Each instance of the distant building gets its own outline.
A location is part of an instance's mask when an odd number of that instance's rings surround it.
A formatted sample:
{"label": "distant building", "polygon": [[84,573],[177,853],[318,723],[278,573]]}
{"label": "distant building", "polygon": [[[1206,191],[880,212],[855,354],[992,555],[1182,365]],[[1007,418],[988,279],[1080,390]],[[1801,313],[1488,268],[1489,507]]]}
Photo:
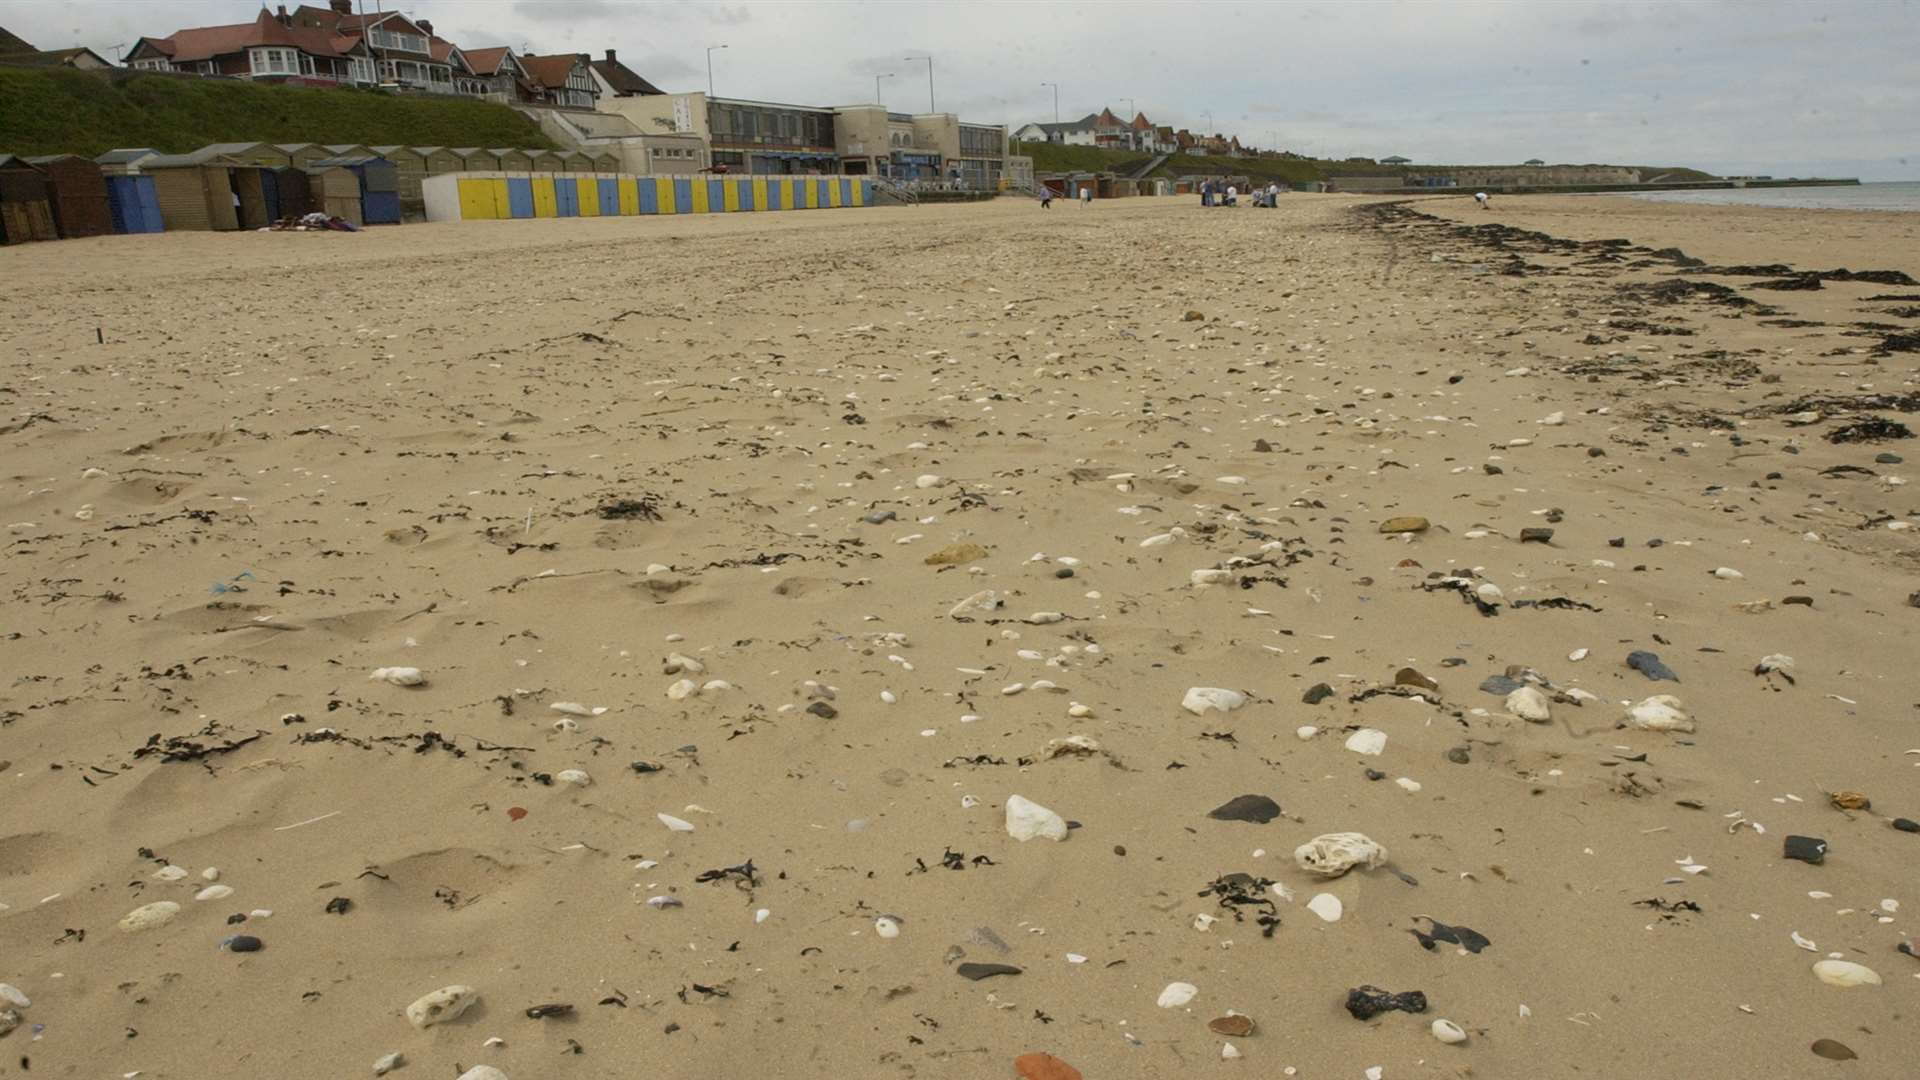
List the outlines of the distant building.
{"label": "distant building", "polygon": [[604,60],[590,60],[589,66],[599,89],[599,97],[653,96],[665,94],[662,90],[617,60],[615,49],[606,49]]}
{"label": "distant building", "polygon": [[1402,156],[1390,156],[1379,160],[1379,163],[1385,165],[1408,165],[1412,163],[1410,158]]}
{"label": "distant building", "polygon": [[1546,163],[1541,159],[1536,158],[1526,160],[1523,164],[1526,166],[1532,166],[1536,167],[1545,166]]}
{"label": "distant building", "polygon": [[43,67],[67,67],[88,70],[104,70],[115,66],[89,48],[78,47],[50,50],[42,50],[0,27],[0,65]]}
{"label": "distant building", "polygon": [[590,66],[588,54],[570,54],[539,56],[523,56],[518,59],[532,82],[527,99],[529,103],[563,107],[593,109],[600,94],[598,77]]}

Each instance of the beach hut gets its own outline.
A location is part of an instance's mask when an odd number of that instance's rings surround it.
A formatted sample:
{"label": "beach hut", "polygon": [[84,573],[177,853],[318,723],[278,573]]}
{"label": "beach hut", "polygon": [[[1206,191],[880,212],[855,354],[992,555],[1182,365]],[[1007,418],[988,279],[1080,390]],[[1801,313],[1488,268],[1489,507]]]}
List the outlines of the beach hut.
{"label": "beach hut", "polygon": [[285,155],[268,144],[256,142],[225,142],[206,145],[193,152],[199,154],[223,157],[239,164],[251,165],[285,163]]}
{"label": "beach hut", "polygon": [[284,156],[286,165],[303,171],[312,166],[314,162],[333,155],[326,148],[318,144],[306,143],[291,143],[287,144],[274,144],[273,149]]}
{"label": "beach hut", "polygon": [[238,164],[232,160],[204,149],[189,154],[163,155],[147,159],[141,165],[142,173],[153,177],[157,204],[167,230],[220,231],[240,228],[240,203],[233,173]]}
{"label": "beach hut", "polygon": [[528,172],[533,170],[533,160],[529,152],[507,148],[494,148],[484,152],[493,156],[496,163],[487,167],[492,170],[514,172]]}
{"label": "beach hut", "polygon": [[340,166],[316,166],[308,170],[311,201],[315,210],[333,217],[338,217],[358,227],[363,224],[361,209],[361,180],[351,169]]}
{"label": "beach hut", "polygon": [[0,155],[0,243],[11,244],[58,239],[58,235],[49,198],[49,186],[44,174],[24,159],[10,155]]}
{"label": "beach hut", "polygon": [[108,235],[114,231],[106,183],[99,165],[89,159],[75,155],[46,155],[26,159],[46,177],[49,190],[49,199],[59,236],[69,238]]}
{"label": "beach hut", "polygon": [[106,152],[94,158],[95,162],[101,166],[103,173],[108,175],[127,174],[138,174],[142,162],[161,155],[161,151],[151,148],[118,148]]}
{"label": "beach hut", "polygon": [[623,165],[620,155],[611,151],[602,151],[592,155],[592,171],[603,173],[617,173],[622,171]]}
{"label": "beach hut", "polygon": [[426,174],[425,156],[413,148],[395,145],[372,147],[375,154],[389,162],[395,167],[398,179],[398,193],[402,200],[417,203],[422,199],[421,185]]}
{"label": "beach hut", "polygon": [[559,172],[564,168],[564,162],[561,155],[552,151],[540,150],[522,151],[530,162],[530,168],[535,172]]}
{"label": "beach hut", "polygon": [[272,170],[274,194],[276,198],[276,220],[299,217],[314,210],[314,204],[311,196],[309,176],[305,169],[288,166]]}
{"label": "beach hut", "polygon": [[588,173],[595,171],[596,165],[592,156],[581,151],[572,151],[558,152],[557,155],[561,163],[561,171],[567,172]]}
{"label": "beach hut", "polygon": [[465,159],[455,150],[444,147],[410,147],[413,152],[420,155],[423,166],[423,178],[445,173],[465,171]]}
{"label": "beach hut", "polygon": [[111,220],[114,231],[121,234],[156,233],[164,231],[164,223],[159,209],[153,176],[118,173],[103,176],[107,187]]}
{"label": "beach hut", "polygon": [[399,224],[401,219],[398,172],[392,162],[378,156],[358,156],[324,159],[316,164],[316,169],[345,168],[356,178],[360,197],[360,218],[354,219],[356,224]]}
{"label": "beach hut", "polygon": [[232,186],[239,199],[237,210],[239,226],[244,229],[260,229],[280,219],[277,179],[273,168],[259,165],[236,165],[230,171]]}
{"label": "beach hut", "polygon": [[375,156],[373,151],[370,147],[360,144],[324,144],[322,148],[326,151],[325,157],[329,158],[348,157],[360,157]]}
{"label": "beach hut", "polygon": [[499,169],[499,160],[494,151],[473,147],[448,148],[447,152],[461,162],[460,171],[494,171]]}

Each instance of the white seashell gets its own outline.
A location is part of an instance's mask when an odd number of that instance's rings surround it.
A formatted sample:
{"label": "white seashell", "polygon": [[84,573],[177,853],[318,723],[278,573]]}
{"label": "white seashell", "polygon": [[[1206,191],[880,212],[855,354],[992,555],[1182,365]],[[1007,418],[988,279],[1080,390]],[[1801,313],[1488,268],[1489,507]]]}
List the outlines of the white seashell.
{"label": "white seashell", "polygon": [[591,785],[592,781],[588,773],[579,769],[567,769],[554,774],[554,779],[560,783],[583,787]]}
{"label": "white seashell", "polygon": [[929,489],[941,485],[946,481],[943,477],[932,474],[925,474],[916,478],[915,483],[916,488],[923,489]]}
{"label": "white seashell", "polygon": [[1530,686],[1523,686],[1511,692],[1505,699],[1505,708],[1511,714],[1524,720],[1535,723],[1545,723],[1551,720],[1550,698],[1536,687]]}
{"label": "white seashell", "polygon": [[1216,478],[1216,482],[1224,485],[1233,486],[1242,486],[1248,483],[1247,477],[1236,475],[1227,475]]}
{"label": "white seashell", "polygon": [[[490,1065],[481,1064],[474,1066],[459,1076],[455,1080],[510,1080],[507,1074],[501,1070]],[[504,1040],[497,1039],[489,1040],[489,1045],[497,1045],[504,1044]]]}
{"label": "white seashell", "polygon": [[592,710],[583,704],[574,702],[557,702],[549,705],[550,710],[570,716],[584,717],[592,715]]}
{"label": "white seashell", "polygon": [[1485,582],[1475,587],[1475,594],[1485,604],[1496,606],[1504,602],[1504,593],[1498,586],[1490,582]]}
{"label": "white seashell", "polygon": [[1084,718],[1089,717],[1093,714],[1093,710],[1089,707],[1083,704],[1075,702],[1070,704],[1066,714],[1073,718]]}
{"label": "white seashell", "polygon": [[1719,579],[1726,580],[1736,580],[1744,577],[1743,573],[1737,570],[1727,567],[1718,567],[1713,572],[1713,576]]}
{"label": "white seashell", "polygon": [[377,1060],[373,1065],[373,1075],[382,1076],[402,1066],[406,1060],[401,1052],[395,1052],[386,1055]]}
{"label": "white seashell", "polygon": [[152,875],[155,879],[168,882],[184,880],[190,874],[185,868],[174,865],[166,865]]}
{"label": "white seashell", "polygon": [[706,669],[704,663],[699,660],[674,651],[668,655],[664,662],[664,674],[702,674]]}
{"label": "white seashell", "polygon": [[899,923],[891,917],[882,916],[876,919],[874,924],[875,932],[880,938],[890,940],[899,937],[901,930]]}
{"label": "white seashell", "polygon": [[1654,695],[1631,707],[1619,725],[1640,730],[1660,732],[1693,732],[1695,728],[1694,720],[1684,709],[1680,700],[1672,695]]}
{"label": "white seashell", "polygon": [[1319,731],[1319,727],[1312,725],[1303,725],[1296,728],[1295,734],[1300,740],[1304,741],[1312,739]]}
{"label": "white seashell", "polygon": [[1434,1020],[1429,1030],[1434,1038],[1444,1043],[1451,1044],[1457,1044],[1464,1043],[1468,1037],[1465,1031],[1458,1024],[1443,1018]]}
{"label": "white seashell", "polygon": [[689,832],[694,831],[695,827],[692,823],[665,813],[657,813],[656,817],[664,825],[672,831],[679,832]]}
{"label": "white seashell", "polygon": [[1422,790],[1422,786],[1419,782],[1407,777],[1399,777],[1395,782],[1397,786],[1410,793],[1417,793]]}
{"label": "white seashell", "polygon": [[1832,986],[1845,988],[1866,985],[1882,985],[1882,978],[1871,969],[1855,962],[1833,959],[1824,959],[1813,965],[1813,972],[1822,982]]}
{"label": "white seashell", "polygon": [[1042,625],[1058,623],[1064,621],[1066,617],[1063,613],[1054,611],[1043,611],[1030,614],[1025,621],[1030,624],[1037,625]]}
{"label": "white seashell", "polygon": [[221,877],[221,871],[215,867],[208,867],[202,870],[200,877],[204,880],[211,882],[216,881]]}
{"label": "white seashell", "polygon": [[1387,849],[1363,834],[1354,831],[1321,835],[1298,847],[1294,853],[1297,864],[1304,870],[1328,878],[1339,877],[1355,867],[1370,869],[1383,864],[1388,858]]}
{"label": "white seashell", "polygon": [[1350,751],[1368,755],[1380,755],[1389,743],[1387,734],[1376,729],[1361,728],[1350,735],[1345,742],[1345,748]]}
{"label": "white seashell", "polygon": [[996,590],[983,590],[973,594],[955,605],[948,611],[948,616],[955,619],[966,618],[976,615],[993,612],[1001,607],[1002,602]]}
{"label": "white seashell", "polygon": [[370,681],[384,681],[397,686],[422,686],[426,681],[421,669],[414,667],[383,667],[373,671],[369,677]]}
{"label": "white seashell", "polygon": [[1222,1059],[1229,1060],[1239,1059],[1243,1056],[1241,1051],[1231,1042],[1227,1042],[1222,1044],[1221,1055]]}
{"label": "white seashell", "polygon": [[1178,1008],[1191,1002],[1197,994],[1197,987],[1192,984],[1183,982],[1171,982],[1161,992],[1157,1000],[1158,1006],[1162,1008]]}
{"label": "white seashell", "polygon": [[1197,587],[1203,587],[1224,584],[1233,580],[1231,571],[1220,569],[1198,569],[1190,572],[1190,585]]}
{"label": "white seashell", "polygon": [[1247,701],[1246,695],[1236,690],[1208,687],[1194,687],[1185,692],[1181,704],[1183,709],[1195,715],[1204,715],[1210,711],[1228,713],[1243,707]]}
{"label": "white seashell", "polygon": [[212,884],[196,892],[194,899],[198,901],[220,900],[231,896],[235,892],[232,887],[222,884]]}
{"label": "white seashell", "polygon": [[179,904],[171,901],[157,901],[137,908],[125,915],[118,923],[119,929],[129,932],[137,932],[158,927],[170,921],[179,914],[181,908]]}
{"label": "white seashell", "polygon": [[1572,651],[1568,656],[1569,661],[1576,662],[1584,660],[1590,653],[1589,649],[1583,647]]}
{"label": "white seashell", "polygon": [[10,984],[0,983],[0,1001],[19,1009],[28,1009],[31,1005],[31,1000],[24,992]]}
{"label": "white seashell", "polygon": [[460,1016],[479,1000],[478,992],[470,986],[455,984],[444,987],[422,996],[406,1007],[406,1015],[411,1024],[419,1029],[425,1029],[439,1023],[450,1021]]}
{"label": "white seashell", "polygon": [[689,679],[681,679],[670,685],[666,692],[667,697],[672,700],[683,700],[698,693],[699,685]]}
{"label": "white seashell", "polygon": [[1065,821],[1056,812],[1018,795],[1011,795],[1005,805],[1005,826],[1009,835],[1022,843],[1037,836],[1058,841],[1066,839],[1068,831]]}
{"label": "white seashell", "polygon": [[1185,535],[1183,529],[1176,528],[1166,533],[1153,535],[1140,542],[1139,546],[1145,548],[1169,545],[1175,542]]}
{"label": "white seashell", "polygon": [[1305,906],[1324,921],[1329,923],[1340,921],[1344,912],[1342,901],[1336,896],[1330,893],[1318,893]]}

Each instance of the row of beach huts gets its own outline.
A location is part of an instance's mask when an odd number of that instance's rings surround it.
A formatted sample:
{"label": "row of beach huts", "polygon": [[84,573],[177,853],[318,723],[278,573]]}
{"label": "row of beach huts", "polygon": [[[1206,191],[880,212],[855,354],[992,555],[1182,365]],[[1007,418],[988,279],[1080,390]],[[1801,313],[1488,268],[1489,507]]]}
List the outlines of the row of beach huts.
{"label": "row of beach huts", "polygon": [[397,224],[422,208],[422,185],[429,176],[446,173],[615,173],[622,167],[618,155],[572,151],[323,144],[217,143],[186,154],[165,154],[153,149],[116,149],[91,159],[77,155],[19,157],[0,153],[0,244],[92,236],[184,230],[254,229],[317,212],[353,225]]}

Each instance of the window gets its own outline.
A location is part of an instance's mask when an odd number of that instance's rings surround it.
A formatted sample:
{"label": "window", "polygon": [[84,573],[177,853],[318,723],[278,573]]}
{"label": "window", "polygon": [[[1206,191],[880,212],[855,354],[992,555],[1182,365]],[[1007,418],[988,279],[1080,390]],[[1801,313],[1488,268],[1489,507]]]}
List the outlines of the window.
{"label": "window", "polygon": [[250,71],[254,76],[267,75],[295,74],[299,72],[299,53],[295,49],[272,48],[256,48],[249,50]]}
{"label": "window", "polygon": [[351,78],[356,82],[371,83],[376,81],[375,64],[370,58],[352,57],[350,61]]}
{"label": "window", "polygon": [[172,70],[171,62],[164,58],[151,58],[133,61],[129,66],[137,69],[163,71]]}
{"label": "window", "polygon": [[427,40],[424,36],[401,32],[395,32],[376,27],[369,33],[369,39],[373,46],[417,53],[424,53],[428,51]]}

